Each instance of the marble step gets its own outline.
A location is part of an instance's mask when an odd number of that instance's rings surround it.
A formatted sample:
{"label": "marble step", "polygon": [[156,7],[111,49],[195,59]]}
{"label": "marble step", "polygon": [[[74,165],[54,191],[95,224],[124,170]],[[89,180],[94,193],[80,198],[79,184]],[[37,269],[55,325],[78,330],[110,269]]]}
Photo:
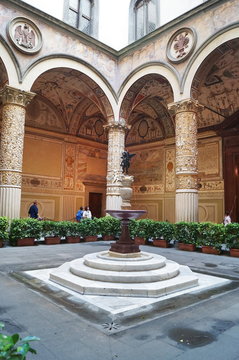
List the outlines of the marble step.
{"label": "marble step", "polygon": [[164,267],[165,265],[166,258],[162,256],[158,255],[154,255],[147,253],[142,252],[140,257],[130,258],[126,258],[116,257],[110,256],[108,251],[105,252],[88,254],[84,256],[84,264],[90,267],[98,269],[116,271],[142,271],[158,269]]}
{"label": "marble step", "polygon": [[167,261],[164,266],[157,269],[147,270],[149,269],[144,269],[143,263],[141,266],[141,270],[137,271],[128,271],[122,267],[119,271],[106,270],[97,268],[93,268],[85,264],[85,258],[73,260],[70,264],[70,272],[75,275],[84,278],[96,281],[126,283],[144,283],[166,280],[177,276],[179,272],[179,264],[172,261]]}

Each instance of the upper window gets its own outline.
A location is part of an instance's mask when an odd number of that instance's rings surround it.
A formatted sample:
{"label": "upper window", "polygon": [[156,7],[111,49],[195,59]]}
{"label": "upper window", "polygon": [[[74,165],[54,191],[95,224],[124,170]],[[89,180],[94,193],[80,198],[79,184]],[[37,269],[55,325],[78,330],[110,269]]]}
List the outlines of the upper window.
{"label": "upper window", "polygon": [[134,41],[138,39],[155,30],[159,25],[159,0],[131,0],[129,12],[129,42]]}
{"label": "upper window", "polygon": [[157,11],[156,0],[138,0],[135,4],[134,10],[135,12],[135,40],[136,40],[151,32],[156,29],[157,25]]}
{"label": "upper window", "polygon": [[68,0],[68,3],[66,7],[67,16],[66,17],[69,24],[77,28],[83,32],[89,35],[94,35],[94,31],[93,20],[94,9],[93,4],[94,6],[93,0]]}

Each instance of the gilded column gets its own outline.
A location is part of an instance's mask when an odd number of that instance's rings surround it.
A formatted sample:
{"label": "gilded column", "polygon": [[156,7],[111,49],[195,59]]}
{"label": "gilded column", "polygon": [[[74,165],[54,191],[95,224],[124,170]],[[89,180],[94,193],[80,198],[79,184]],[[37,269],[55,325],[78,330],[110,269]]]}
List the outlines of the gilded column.
{"label": "gilded column", "polygon": [[120,189],[122,185],[121,181],[122,177],[122,170],[120,166],[122,153],[125,149],[125,132],[127,128],[126,124],[124,119],[121,119],[117,122],[111,121],[106,127],[108,131],[108,145],[107,180],[106,203],[106,209],[113,210],[117,210],[121,209],[122,199],[120,193]]}
{"label": "gilded column", "polygon": [[34,93],[27,92],[16,89],[6,85],[0,93],[0,99],[2,106],[2,125],[0,149],[0,216],[6,216],[12,219],[20,217],[21,191],[21,185],[23,152],[24,130],[26,106],[27,106],[35,95]]}
{"label": "gilded column", "polygon": [[176,151],[176,196],[175,201],[176,221],[198,221],[198,158],[197,135],[197,112],[202,110],[202,106],[195,100],[191,99],[187,99],[176,103],[169,104],[169,110],[175,114]]}

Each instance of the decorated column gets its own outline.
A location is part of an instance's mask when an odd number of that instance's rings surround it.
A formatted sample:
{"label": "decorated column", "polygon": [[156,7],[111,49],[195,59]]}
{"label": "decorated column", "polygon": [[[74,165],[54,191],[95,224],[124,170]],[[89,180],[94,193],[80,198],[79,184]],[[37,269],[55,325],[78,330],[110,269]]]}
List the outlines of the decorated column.
{"label": "decorated column", "polygon": [[175,203],[176,211],[176,222],[181,221],[198,221],[198,158],[197,135],[197,112],[201,110],[202,106],[198,104],[198,102],[192,99],[187,99],[180,102],[169,104],[169,110],[175,114],[176,150],[176,205]]}
{"label": "decorated column", "polygon": [[111,121],[106,127],[108,130],[108,156],[107,179],[106,206],[106,209],[113,210],[117,210],[121,209],[122,199],[120,193],[120,189],[122,185],[121,181],[122,179],[122,170],[120,165],[121,159],[122,154],[125,149],[125,132],[127,128],[126,124],[124,119],[119,119],[118,122]]}
{"label": "decorated column", "polygon": [[16,218],[20,217],[21,191],[22,164],[23,156],[24,127],[25,121],[25,108],[35,95],[34,93],[27,92],[16,89],[6,85],[0,93],[0,98],[2,106],[2,124],[0,150],[0,216],[6,216],[10,218]]}

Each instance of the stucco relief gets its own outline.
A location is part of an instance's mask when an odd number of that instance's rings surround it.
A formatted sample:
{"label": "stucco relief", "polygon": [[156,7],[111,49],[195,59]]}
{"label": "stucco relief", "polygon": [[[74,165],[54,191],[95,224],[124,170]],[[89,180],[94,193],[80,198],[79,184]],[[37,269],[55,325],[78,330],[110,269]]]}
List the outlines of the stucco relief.
{"label": "stucco relief", "polygon": [[219,177],[220,175],[220,165],[219,142],[216,142],[212,143],[200,144],[199,148],[198,157],[198,168],[200,177],[210,177],[215,176]]}
{"label": "stucco relief", "polygon": [[201,184],[202,185],[200,189],[200,191],[223,191],[224,189],[224,181],[222,180],[218,180],[220,181],[202,181]]}
{"label": "stucco relief", "polygon": [[158,193],[162,194],[164,192],[164,188],[163,184],[153,185],[146,185],[148,184],[141,186],[133,186],[133,192],[139,194],[154,194]]}
{"label": "stucco relief", "polygon": [[176,188],[179,189],[197,189],[198,187],[198,180],[197,175],[192,176],[194,175],[184,174],[186,175],[181,175],[176,177]]}
{"label": "stucco relief", "polygon": [[164,171],[164,150],[159,148],[155,149],[138,151],[133,152],[137,154],[133,159],[129,170],[130,174],[134,176],[134,184],[137,185],[141,184],[142,185],[159,185],[164,187],[163,183],[164,177],[163,179]]}
{"label": "stucco relief", "polygon": [[23,188],[33,188],[52,189],[62,189],[63,183],[62,185],[62,180],[58,180],[49,178],[42,178],[23,175],[22,180],[22,184]]}
{"label": "stucco relief", "polygon": [[167,149],[166,152],[165,171],[165,190],[166,192],[170,192],[175,191],[175,149]]}
{"label": "stucco relief", "polygon": [[0,184],[3,185],[8,185],[21,188],[22,178],[20,173],[18,173],[11,171],[7,171],[1,172],[1,169],[0,171]]}
{"label": "stucco relief", "polygon": [[73,190],[74,188],[74,181],[75,175],[74,177],[75,167],[76,147],[74,144],[66,144],[65,147],[65,156],[64,175],[64,189],[67,190]]}

